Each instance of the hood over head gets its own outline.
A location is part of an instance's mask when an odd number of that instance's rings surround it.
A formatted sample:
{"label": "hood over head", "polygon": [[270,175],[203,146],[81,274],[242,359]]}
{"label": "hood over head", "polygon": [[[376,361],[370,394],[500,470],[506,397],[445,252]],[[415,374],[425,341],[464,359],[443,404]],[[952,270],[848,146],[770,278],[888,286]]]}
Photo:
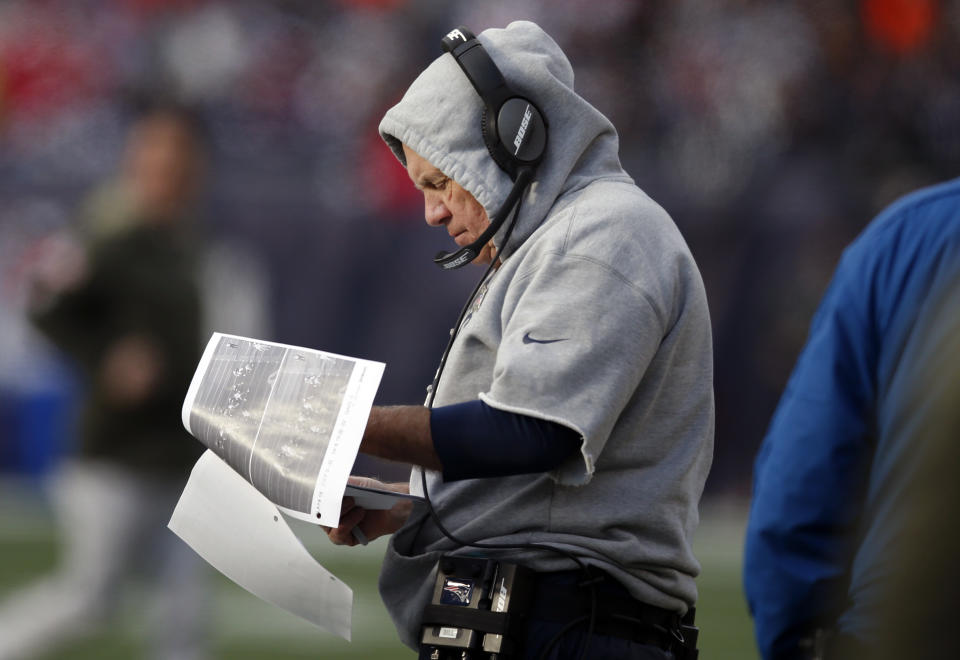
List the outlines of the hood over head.
{"label": "hood over head", "polygon": [[[549,129],[544,158],[524,198],[510,243],[505,250],[501,243],[505,226],[494,239],[501,256],[506,257],[537,228],[558,199],[602,178],[633,182],[619,164],[617,132],[608,119],[574,91],[574,73],[569,61],[554,40],[533,22],[517,21],[502,29],[487,29],[477,37],[510,86],[518,94],[529,99],[540,108]],[[407,145],[474,196],[492,219],[514,185],[507,173],[498,166],[488,152],[481,131],[483,102],[451,54],[444,53],[430,64],[411,85],[400,102],[387,111],[379,126],[380,133],[402,164],[406,164],[401,144]]]}

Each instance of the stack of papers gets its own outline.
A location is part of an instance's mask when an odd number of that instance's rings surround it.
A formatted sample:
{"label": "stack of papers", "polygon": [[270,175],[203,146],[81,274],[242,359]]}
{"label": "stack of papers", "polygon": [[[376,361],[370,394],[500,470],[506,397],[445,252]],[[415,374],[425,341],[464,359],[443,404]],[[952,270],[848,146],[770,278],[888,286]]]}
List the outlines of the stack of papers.
{"label": "stack of papers", "polygon": [[304,547],[280,514],[326,526],[337,526],[343,495],[355,496],[358,505],[369,509],[388,508],[409,495],[346,485],[384,369],[384,364],[309,349],[217,333],[208,342],[184,402],[182,416],[185,428],[209,449],[195,465],[168,527],[218,570],[252,593],[346,639],[350,639],[353,591],[319,564]]}

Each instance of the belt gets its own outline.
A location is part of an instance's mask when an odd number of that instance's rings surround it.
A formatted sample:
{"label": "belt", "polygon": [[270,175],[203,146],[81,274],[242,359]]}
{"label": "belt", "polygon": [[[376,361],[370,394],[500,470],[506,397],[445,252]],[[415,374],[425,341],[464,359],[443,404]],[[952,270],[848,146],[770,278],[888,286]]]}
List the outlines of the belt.
{"label": "belt", "polygon": [[[595,592],[594,633],[621,638],[643,644],[654,645],[668,651],[675,646],[681,618],[679,613],[644,603],[633,598],[624,586],[603,572],[591,582]],[[579,571],[566,571],[554,573],[541,573],[536,576],[533,599],[527,618],[531,620],[567,624],[579,618],[588,621],[591,611],[591,586],[582,584],[583,574]]]}

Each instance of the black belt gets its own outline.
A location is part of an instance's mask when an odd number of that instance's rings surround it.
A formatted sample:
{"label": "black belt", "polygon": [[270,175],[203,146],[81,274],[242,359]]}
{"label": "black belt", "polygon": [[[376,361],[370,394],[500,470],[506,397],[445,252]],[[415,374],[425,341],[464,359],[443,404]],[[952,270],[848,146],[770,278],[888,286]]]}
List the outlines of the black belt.
{"label": "black belt", "polygon": [[[679,613],[644,603],[633,598],[624,586],[605,574],[593,569],[592,587],[595,591],[594,633],[621,638],[643,644],[654,645],[668,651],[675,646],[681,618]],[[589,621],[592,607],[591,586],[583,583],[582,571],[566,571],[555,573],[542,573],[537,575],[533,599],[528,615],[529,620],[543,621],[566,624],[578,619]]]}

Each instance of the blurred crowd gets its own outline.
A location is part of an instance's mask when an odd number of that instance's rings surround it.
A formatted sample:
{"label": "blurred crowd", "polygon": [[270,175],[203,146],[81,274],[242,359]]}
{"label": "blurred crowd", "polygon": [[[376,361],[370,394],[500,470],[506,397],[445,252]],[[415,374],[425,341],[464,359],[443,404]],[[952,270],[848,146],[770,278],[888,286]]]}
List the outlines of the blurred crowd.
{"label": "blurred crowd", "polygon": [[[717,441],[709,492],[747,495],[752,459],[840,252],[881,207],[910,189],[956,176],[960,165],[960,2],[943,0],[680,0],[672,2],[621,0],[428,1],[424,0],[0,0],[0,424],[26,393],[60,381],[49,350],[26,326],[18,274],[35,241],[75,223],[117,169],[127,125],[139,101],[154,94],[171,94],[194,107],[204,121],[210,154],[200,227],[211,244],[231,245],[233,269],[221,269],[217,295],[228,301],[242,278],[263,286],[267,338],[387,362],[379,403],[420,401],[452,321],[476,274],[469,269],[451,274],[438,271],[429,259],[446,241],[422,229],[421,202],[375,130],[379,119],[425,63],[440,53],[439,38],[456,23],[477,31],[522,17],[537,21],[562,45],[574,64],[579,92],[610,117],[620,132],[622,162],[638,184],[671,213],[695,253],[706,283],[715,330]],[[0,446],[11,437],[0,428]]]}

